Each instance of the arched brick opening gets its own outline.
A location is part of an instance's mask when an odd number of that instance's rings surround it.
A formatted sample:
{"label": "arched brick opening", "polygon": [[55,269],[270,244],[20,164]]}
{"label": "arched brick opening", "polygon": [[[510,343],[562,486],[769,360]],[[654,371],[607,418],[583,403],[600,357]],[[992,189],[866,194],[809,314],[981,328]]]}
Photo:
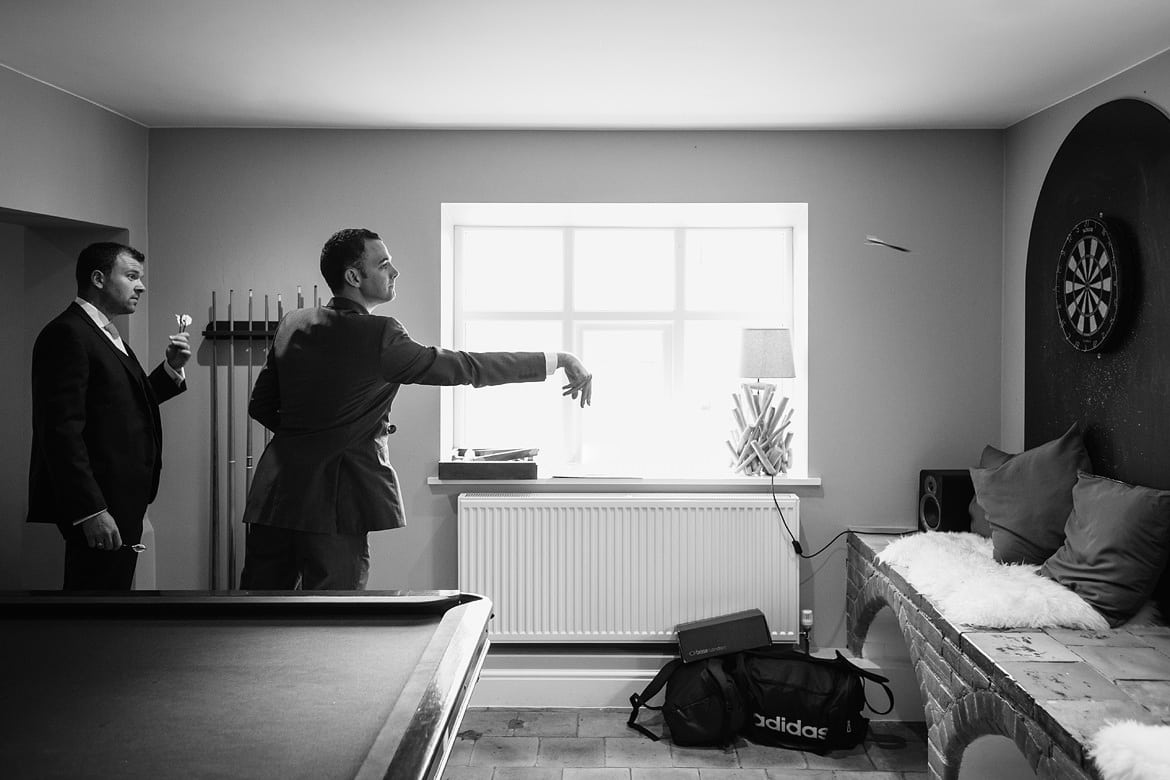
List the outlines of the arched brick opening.
{"label": "arched brick opening", "polygon": [[878,588],[874,586],[874,580],[870,579],[856,596],[856,600],[851,600],[852,613],[847,621],[848,625],[848,636],[847,640],[848,648],[854,655],[861,656],[866,637],[874,619],[881,610],[888,607],[896,614],[897,610],[895,606],[890,604],[884,594],[879,592]]}
{"label": "arched brick opening", "polygon": [[971,743],[984,736],[1002,736],[1013,742],[1034,772],[1039,773],[1041,760],[1045,757],[1044,747],[1038,742],[1025,718],[1001,699],[987,691],[976,691],[965,694],[941,711],[938,721],[928,728],[928,742],[941,759],[939,776],[948,780],[957,780],[964,752]]}
{"label": "arched brick opening", "polygon": [[904,598],[890,587],[884,578],[870,577],[848,601],[847,624],[848,628],[847,647],[856,657],[863,657],[866,640],[875,619],[884,609],[888,609],[893,617],[909,655],[910,665],[914,669],[920,700],[923,705],[927,727],[933,722],[932,714],[927,706],[931,701],[923,684],[923,676],[919,671],[923,649],[921,641],[916,641],[917,632],[913,630],[904,618],[906,606]]}

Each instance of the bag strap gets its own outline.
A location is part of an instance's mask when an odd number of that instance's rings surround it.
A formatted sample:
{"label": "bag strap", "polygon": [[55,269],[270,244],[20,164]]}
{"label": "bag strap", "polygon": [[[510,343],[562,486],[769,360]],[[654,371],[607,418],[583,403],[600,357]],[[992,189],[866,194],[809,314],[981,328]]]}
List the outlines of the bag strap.
{"label": "bag strap", "polygon": [[660,737],[635,722],[641,707],[653,710],[660,710],[661,707],[651,706],[647,702],[654,698],[664,686],[671,675],[682,663],[682,658],[672,660],[662,667],[652,680],[646,686],[640,694],[636,693],[631,695],[629,699],[632,707],[631,713],[627,722],[627,726],[643,734],[654,741],[659,741]]}
{"label": "bag strap", "polygon": [[844,666],[865,678],[880,683],[889,683],[888,678],[869,670],[856,665],[848,659],[837,649],[836,654],[835,662],[840,665]]}
{"label": "bag strap", "polygon": [[723,726],[720,733],[720,742],[724,745],[731,743],[737,729],[731,717],[736,704],[740,702],[739,690],[727,674],[720,658],[708,659],[706,670],[720,687],[722,693],[724,705],[724,717]]}
{"label": "bag strap", "polygon": [[862,683],[862,690],[866,705],[874,714],[881,715],[889,714],[892,710],[894,705],[894,698],[891,689],[885,682],[879,681],[874,681],[880,685],[887,695],[888,705],[884,710],[877,710],[868,700],[865,689],[864,680],[863,676]]}
{"label": "bag strap", "polygon": [[[874,714],[881,715],[890,713],[894,705],[894,699],[892,691],[888,685],[889,679],[872,671],[860,667],[847,660],[838,649],[836,653],[836,662],[858,674],[862,681],[862,690],[865,704]],[[879,711],[868,701],[864,683],[867,679],[880,685],[887,695],[888,705],[886,709]]]}
{"label": "bag strap", "polygon": [[888,705],[885,710],[879,711],[871,705],[866,697],[865,704],[874,714],[883,715],[891,712],[894,705],[894,697],[888,685],[889,679],[877,673],[855,665],[838,650],[833,659],[812,656],[784,647],[769,648],[745,651],[737,654],[737,674],[743,679],[748,679],[746,672],[746,658],[751,657],[761,657],[782,660],[790,660],[819,665],[837,666],[857,675],[862,681],[862,691],[865,696],[864,680],[868,680],[879,684],[887,695]]}

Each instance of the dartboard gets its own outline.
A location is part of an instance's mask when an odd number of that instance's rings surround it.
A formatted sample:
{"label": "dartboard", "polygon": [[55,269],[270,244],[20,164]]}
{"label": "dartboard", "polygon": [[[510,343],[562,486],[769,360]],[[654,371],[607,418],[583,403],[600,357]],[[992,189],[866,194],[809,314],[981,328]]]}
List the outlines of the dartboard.
{"label": "dartboard", "polygon": [[1078,222],[1068,234],[1060,254],[1055,289],[1058,317],[1065,339],[1076,349],[1085,352],[1097,350],[1105,343],[1116,322],[1119,303],[1119,268],[1114,243],[1104,222],[1099,219],[1089,218]]}

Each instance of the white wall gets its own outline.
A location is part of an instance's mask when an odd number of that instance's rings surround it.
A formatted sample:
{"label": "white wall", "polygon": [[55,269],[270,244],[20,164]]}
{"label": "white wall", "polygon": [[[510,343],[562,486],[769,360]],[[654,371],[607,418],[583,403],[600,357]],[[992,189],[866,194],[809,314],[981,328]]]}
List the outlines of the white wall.
{"label": "white wall", "polygon": [[[337,228],[363,225],[383,234],[401,271],[399,300],[379,310],[400,317],[418,340],[435,343],[439,336],[439,220],[441,202],[521,201],[652,202],[808,202],[810,226],[810,470],[824,478],[824,490],[803,492],[802,518],[808,550],[815,549],[848,525],[913,524],[919,468],[968,466],[999,432],[1001,137],[997,132],[561,132],[161,130],[151,132],[152,330],[165,329],[175,312],[189,312],[204,324],[211,290],[281,291],[289,301],[297,284],[321,283],[316,265],[322,242]],[[438,390],[420,387],[403,389],[393,410],[399,433],[391,440],[408,510],[408,529],[374,534],[371,587],[454,587],[456,579],[454,499],[425,485],[438,457]],[[168,446],[161,496],[152,510],[159,545],[160,588],[205,587],[209,457],[207,348],[200,344],[188,395],[163,407]],[[806,568],[803,601],[817,611],[817,644],[843,645],[844,545],[840,542]],[[914,249],[908,256],[862,245],[869,232]]]}

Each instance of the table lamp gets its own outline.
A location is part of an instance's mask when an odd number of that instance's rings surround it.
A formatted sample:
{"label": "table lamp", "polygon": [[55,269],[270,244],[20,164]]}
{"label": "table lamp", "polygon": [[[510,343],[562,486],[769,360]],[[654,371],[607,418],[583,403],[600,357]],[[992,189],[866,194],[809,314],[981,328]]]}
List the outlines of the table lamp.
{"label": "table lamp", "polygon": [[792,410],[787,396],[777,398],[776,385],[763,379],[790,378],[796,376],[793,356],[790,330],[782,328],[745,328],[743,332],[740,376],[746,378],[755,378],[755,382],[745,382],[732,397],[734,404],[732,412],[736,427],[727,443],[733,457],[732,472],[741,472],[746,476],[786,474],[792,462],[791,443],[793,435],[791,430]]}

